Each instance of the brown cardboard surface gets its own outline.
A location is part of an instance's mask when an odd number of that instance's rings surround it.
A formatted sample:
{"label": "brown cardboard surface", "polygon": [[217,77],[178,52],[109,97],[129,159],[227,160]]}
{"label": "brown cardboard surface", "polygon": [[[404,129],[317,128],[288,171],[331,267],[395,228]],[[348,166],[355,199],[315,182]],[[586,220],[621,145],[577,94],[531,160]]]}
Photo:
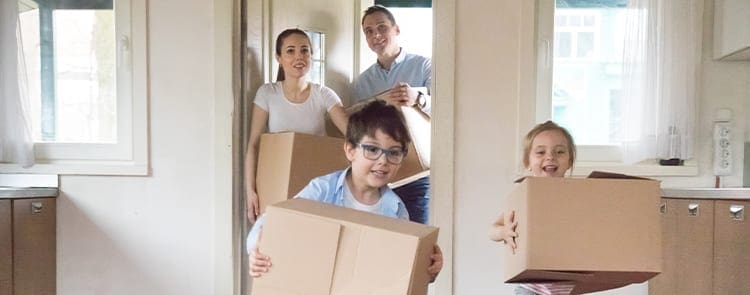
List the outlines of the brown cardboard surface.
{"label": "brown cardboard surface", "polygon": [[259,279],[254,279],[253,295],[271,294],[426,294],[429,277],[427,270],[433,245],[437,242],[438,228],[303,199],[294,199],[269,206],[259,247],[260,251],[270,256],[273,265],[270,271]]}
{"label": "brown cardboard surface", "polygon": [[[348,167],[349,163],[344,154],[344,139],[289,132],[263,134],[260,139],[256,179],[256,191],[259,197],[261,212],[265,212],[267,206],[293,197],[313,179]],[[422,175],[426,169],[423,165],[413,144],[411,144],[407,155],[393,180],[397,187],[417,175]]]}
{"label": "brown cardboard surface", "polygon": [[504,280],[509,283],[556,281],[568,280],[577,281],[581,289],[593,291],[598,288],[619,286],[645,281],[662,271],[661,231],[659,213],[660,196],[659,183],[651,180],[627,179],[587,179],[527,177],[521,183],[517,183],[507,199],[507,209],[516,211],[518,239],[518,248],[514,256],[509,247],[504,247],[503,262],[505,266]]}
{"label": "brown cardboard surface", "polygon": [[262,134],[260,142],[256,178],[256,187],[260,202],[261,212],[270,204],[286,200],[296,194],[314,178],[345,168],[350,164],[344,154],[344,141],[340,138],[326,137],[288,132],[283,133]]}

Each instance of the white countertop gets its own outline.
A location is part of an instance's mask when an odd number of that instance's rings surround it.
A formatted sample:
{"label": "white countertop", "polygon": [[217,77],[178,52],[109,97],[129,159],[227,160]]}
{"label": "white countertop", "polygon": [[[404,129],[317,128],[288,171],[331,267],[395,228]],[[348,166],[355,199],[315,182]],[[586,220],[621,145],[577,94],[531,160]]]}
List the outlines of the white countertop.
{"label": "white countertop", "polygon": [[662,189],[662,196],[668,198],[679,198],[702,199],[727,199],[746,200],[750,200],[750,188],[678,188],[673,189]]}

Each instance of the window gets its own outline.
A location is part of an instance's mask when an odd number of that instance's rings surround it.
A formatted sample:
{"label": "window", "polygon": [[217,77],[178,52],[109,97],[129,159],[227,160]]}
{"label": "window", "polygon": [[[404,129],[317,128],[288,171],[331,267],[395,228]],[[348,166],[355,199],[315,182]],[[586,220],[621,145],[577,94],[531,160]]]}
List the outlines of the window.
{"label": "window", "polygon": [[[666,159],[663,151],[668,145],[664,138],[678,125],[685,130],[683,138],[692,138],[693,130],[689,122],[694,122],[695,72],[700,64],[700,43],[701,14],[692,2],[674,3],[681,9],[665,8],[660,1],[638,3],[627,0],[537,0],[537,81],[536,118],[538,122],[550,119],[565,127],[572,133],[578,147],[576,175],[599,169],[637,175],[658,176],[685,176],[696,175],[698,170],[690,148],[683,148],[680,159],[686,159],[684,166],[659,166],[657,159]],[[684,68],[672,67],[667,57],[681,56],[677,60],[684,60]],[[692,147],[692,140],[684,140],[676,146]],[[679,76],[673,73],[688,73]]]}
{"label": "window", "polygon": [[546,85],[540,85],[538,99],[546,109],[537,112],[539,122],[550,118],[570,131],[580,149],[579,161],[620,161],[617,137],[617,123],[620,118],[620,95],[622,88],[622,45],[624,41],[625,9],[627,0],[611,1],[599,1],[595,4],[581,0],[579,1],[557,1],[545,12],[548,18],[553,20],[552,33],[547,35],[553,36],[551,58],[551,81]]}
{"label": "window", "polygon": [[325,79],[325,67],[326,63],[325,56],[325,33],[320,32],[305,30],[309,37],[311,41],[312,45],[312,64],[310,72],[310,75],[307,76],[308,81],[322,85],[324,85]]}
{"label": "window", "polygon": [[147,175],[146,96],[145,21],[145,0],[112,0],[48,1],[18,0],[20,27],[22,39],[22,63],[25,70],[31,108],[37,165],[24,171],[67,174],[116,174]]}

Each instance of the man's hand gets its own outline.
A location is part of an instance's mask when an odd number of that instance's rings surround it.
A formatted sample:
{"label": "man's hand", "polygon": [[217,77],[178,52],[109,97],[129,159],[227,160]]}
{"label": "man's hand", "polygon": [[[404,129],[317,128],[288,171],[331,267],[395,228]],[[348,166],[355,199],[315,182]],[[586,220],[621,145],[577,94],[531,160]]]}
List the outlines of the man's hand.
{"label": "man's hand", "polygon": [[418,91],[410,86],[408,83],[400,82],[389,91],[389,95],[385,99],[387,103],[396,106],[410,106],[414,104],[416,100],[418,95]]}

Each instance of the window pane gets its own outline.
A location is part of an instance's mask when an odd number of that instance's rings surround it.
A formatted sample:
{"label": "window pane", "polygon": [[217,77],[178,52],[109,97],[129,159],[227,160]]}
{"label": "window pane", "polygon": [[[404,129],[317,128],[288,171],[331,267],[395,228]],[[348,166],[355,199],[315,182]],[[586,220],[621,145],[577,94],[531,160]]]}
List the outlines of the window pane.
{"label": "window pane", "polygon": [[576,57],[581,58],[588,58],[593,57],[594,51],[593,53],[594,47],[594,32],[582,32],[577,34],[577,42]]}
{"label": "window pane", "polygon": [[117,143],[116,81],[114,11],[110,9],[103,10],[85,9],[57,9],[41,7],[20,13],[23,44],[23,53],[33,117],[34,141],[82,143]]}
{"label": "window pane", "polygon": [[622,47],[625,9],[621,7],[606,7],[564,8],[557,7],[555,11],[555,19],[561,16],[567,16],[570,21],[566,27],[555,24],[553,70],[552,119],[571,130],[577,144],[586,145],[610,145],[617,144],[614,139],[619,131],[616,127],[619,120],[621,107],[620,94],[622,90]]}
{"label": "window pane", "polygon": [[572,46],[571,38],[571,33],[567,32],[555,32],[554,49],[554,57],[571,57],[571,44]]}

